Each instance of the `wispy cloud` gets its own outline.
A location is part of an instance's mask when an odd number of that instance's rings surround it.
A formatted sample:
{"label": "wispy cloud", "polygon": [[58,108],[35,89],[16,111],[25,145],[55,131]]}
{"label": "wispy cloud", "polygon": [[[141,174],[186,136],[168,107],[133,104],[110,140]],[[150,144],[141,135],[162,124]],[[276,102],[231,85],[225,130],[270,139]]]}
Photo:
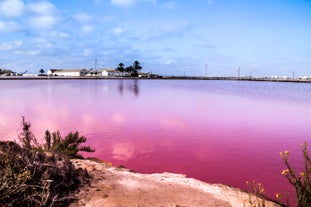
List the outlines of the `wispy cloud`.
{"label": "wispy cloud", "polygon": [[56,13],[57,15],[58,11],[53,4],[47,1],[38,1],[40,2],[30,3],[27,7],[28,9],[31,13],[31,15],[28,21],[29,21],[31,27],[37,29],[49,29],[56,24],[58,19]]}
{"label": "wispy cloud", "polygon": [[125,32],[123,28],[119,27],[116,27],[112,29],[112,32],[116,35],[120,35]]}
{"label": "wispy cloud", "polygon": [[86,24],[82,26],[82,29],[83,33],[88,34],[93,32],[94,31],[94,27],[88,24]]}
{"label": "wispy cloud", "polygon": [[22,46],[23,42],[21,41],[16,41],[12,42],[0,42],[0,51],[8,51],[20,48]]}
{"label": "wispy cloud", "polygon": [[12,21],[1,21],[0,19],[0,32],[13,32],[18,31],[21,27],[19,23]]}
{"label": "wispy cloud", "polygon": [[10,17],[14,17],[21,16],[23,13],[25,9],[25,5],[23,1],[21,0],[5,0],[1,2],[0,3],[0,15]]}
{"label": "wispy cloud", "polygon": [[111,4],[118,6],[128,6],[133,5],[139,3],[149,3],[156,4],[157,2],[157,0],[111,0]]}
{"label": "wispy cloud", "polygon": [[125,6],[132,5],[137,2],[135,1],[137,0],[111,0],[111,3],[114,5],[121,6]]}
{"label": "wispy cloud", "polygon": [[31,27],[37,29],[49,29],[56,24],[57,20],[57,18],[53,16],[47,15],[41,15],[39,16],[35,16],[28,19],[30,20],[28,20]]}
{"label": "wispy cloud", "polygon": [[74,17],[73,17],[76,21],[85,23],[86,22],[87,22],[91,21],[92,17],[89,15],[85,13],[81,13],[74,15]]}
{"label": "wispy cloud", "polygon": [[47,1],[38,1],[40,2],[31,3],[28,5],[28,9],[33,12],[37,14],[44,15],[50,15],[55,13],[56,11],[56,10],[55,6],[51,3]]}

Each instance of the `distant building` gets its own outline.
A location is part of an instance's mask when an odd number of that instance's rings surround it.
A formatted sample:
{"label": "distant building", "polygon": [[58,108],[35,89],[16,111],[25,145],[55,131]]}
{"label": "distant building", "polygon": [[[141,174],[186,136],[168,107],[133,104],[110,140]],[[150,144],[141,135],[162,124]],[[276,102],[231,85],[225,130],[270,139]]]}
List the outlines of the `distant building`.
{"label": "distant building", "polygon": [[310,80],[311,78],[311,76],[302,76],[298,78],[301,80]]}
{"label": "distant building", "polygon": [[17,74],[18,73],[11,71],[13,70],[1,69],[0,67],[0,76],[16,76]]}
{"label": "distant building", "polygon": [[86,76],[88,72],[88,70],[84,69],[50,69],[49,71],[48,69],[47,75],[50,76],[56,76],[69,77],[73,77]]}
{"label": "distant building", "polygon": [[101,75],[101,76],[108,77],[119,77],[128,76],[127,73],[123,72],[123,73],[117,70],[111,69],[100,69],[99,71]]}
{"label": "distant building", "polygon": [[100,70],[89,69],[87,72],[86,76],[94,77],[95,76],[101,76],[100,72],[98,71]]}
{"label": "distant building", "polygon": [[141,78],[150,78],[152,76],[151,73],[148,73],[138,72],[138,77]]}
{"label": "distant building", "polygon": [[38,75],[39,74],[35,74],[25,73],[21,75],[24,77],[37,77]]}

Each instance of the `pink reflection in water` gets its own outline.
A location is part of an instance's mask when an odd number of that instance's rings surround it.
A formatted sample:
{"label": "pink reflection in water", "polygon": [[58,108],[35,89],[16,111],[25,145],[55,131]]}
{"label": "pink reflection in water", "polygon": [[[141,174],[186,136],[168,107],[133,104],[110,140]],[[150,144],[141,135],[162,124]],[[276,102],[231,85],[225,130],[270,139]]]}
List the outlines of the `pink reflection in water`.
{"label": "pink reflection in water", "polygon": [[245,182],[254,179],[264,184],[269,197],[273,198],[276,192],[292,191],[286,180],[280,173],[285,166],[279,156],[279,151],[290,150],[292,161],[297,166],[302,166],[302,157],[299,148],[299,144],[306,140],[310,143],[311,121],[311,95],[307,96],[311,89],[311,85],[306,84],[209,81],[139,81],[129,80],[125,81],[91,80],[74,80],[70,81],[6,81],[0,82],[1,89],[0,139],[10,138],[14,140],[19,129],[20,117],[24,116],[32,122],[32,128],[37,136],[43,135],[46,129],[54,130],[58,129],[64,134],[70,131],[77,130],[88,137],[88,144],[96,148],[96,153],[89,155],[111,161],[116,165],[123,165],[136,171],[150,173],[167,171],[186,174],[190,177],[213,183],[221,183],[247,189]]}

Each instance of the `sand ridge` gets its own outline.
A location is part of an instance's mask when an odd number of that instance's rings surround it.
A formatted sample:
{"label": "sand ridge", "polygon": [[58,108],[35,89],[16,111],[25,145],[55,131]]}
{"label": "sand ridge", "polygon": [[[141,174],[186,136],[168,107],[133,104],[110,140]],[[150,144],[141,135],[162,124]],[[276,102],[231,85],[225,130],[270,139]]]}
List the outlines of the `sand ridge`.
{"label": "sand ridge", "polygon": [[[77,195],[77,200],[70,206],[101,207],[215,207],[248,206],[249,194],[241,191],[238,189],[218,184],[209,184],[192,178],[188,178],[184,175],[168,173],[154,174],[148,174],[134,173],[127,169],[114,167],[110,164],[101,161],[72,159],[73,162],[76,167],[80,167],[87,170],[91,178],[90,184],[83,187]],[[278,206],[270,202],[266,202],[266,206]]]}

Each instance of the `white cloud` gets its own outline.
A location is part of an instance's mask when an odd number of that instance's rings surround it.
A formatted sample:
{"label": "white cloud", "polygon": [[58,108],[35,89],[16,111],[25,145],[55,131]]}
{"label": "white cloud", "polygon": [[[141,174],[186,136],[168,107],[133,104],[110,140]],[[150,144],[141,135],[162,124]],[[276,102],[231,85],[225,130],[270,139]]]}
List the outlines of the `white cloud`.
{"label": "white cloud", "polygon": [[75,15],[74,14],[74,18],[76,21],[83,22],[88,22],[92,19],[91,16],[85,13],[80,13]]}
{"label": "white cloud", "polygon": [[124,29],[120,28],[121,27],[117,27],[112,30],[115,35],[122,35],[120,34],[124,33]]}
{"label": "white cloud", "polygon": [[57,21],[56,17],[48,15],[42,15],[44,16],[39,16],[31,17],[29,20],[30,26],[36,29],[48,29],[55,25],[55,24]]}
{"label": "white cloud", "polygon": [[1,2],[0,3],[0,15],[6,16],[9,17],[14,17],[21,16],[23,14],[25,6],[24,2],[20,0],[5,0]]}
{"label": "white cloud", "polygon": [[33,56],[39,55],[41,52],[40,50],[36,49],[34,50],[30,50],[22,52],[26,54],[26,55]]}
{"label": "white cloud", "polygon": [[94,31],[94,27],[90,25],[83,25],[82,28],[83,33],[89,34],[90,33]]}
{"label": "white cloud", "polygon": [[56,23],[58,19],[58,11],[53,4],[47,1],[39,1],[34,3],[30,3],[27,5],[28,11],[29,11],[33,14],[28,20],[30,24],[31,27],[37,29],[49,29],[56,24]]}
{"label": "white cloud", "polygon": [[58,38],[64,39],[69,37],[69,34],[65,32],[53,32],[52,31],[51,36],[55,38],[55,37]]}
{"label": "white cloud", "polygon": [[23,43],[22,41],[16,41],[12,42],[3,42],[1,43],[0,41],[0,51],[8,51],[17,49],[21,47]]}
{"label": "white cloud", "polygon": [[176,61],[172,59],[167,59],[163,61],[162,64],[166,65],[170,65],[176,63]]}
{"label": "white cloud", "polygon": [[20,25],[16,22],[10,21],[8,22],[0,21],[0,32],[12,32],[16,31],[20,29]]}
{"label": "white cloud", "polygon": [[134,0],[111,0],[111,2],[113,5],[122,6],[126,6],[131,5],[137,2]]}
{"label": "white cloud", "polygon": [[157,0],[111,0],[111,4],[119,6],[127,6],[132,5],[137,3],[141,3],[143,2],[156,4],[157,2]]}
{"label": "white cloud", "polygon": [[51,15],[55,13],[56,11],[56,9],[52,3],[45,1],[40,1],[35,3],[31,3],[28,5],[28,9],[33,12],[40,15]]}

